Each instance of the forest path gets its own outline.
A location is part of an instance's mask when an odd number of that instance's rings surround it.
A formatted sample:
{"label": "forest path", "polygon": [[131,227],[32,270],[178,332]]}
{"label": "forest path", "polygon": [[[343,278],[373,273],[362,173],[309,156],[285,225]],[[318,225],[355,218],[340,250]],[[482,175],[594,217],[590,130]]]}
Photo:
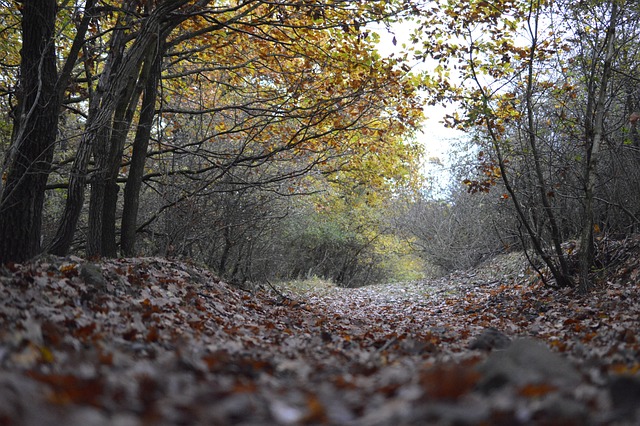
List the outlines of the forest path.
{"label": "forest path", "polygon": [[609,282],[586,297],[547,288],[522,276],[503,273],[496,264],[484,272],[457,273],[442,280],[351,289],[325,288],[303,293],[245,292],[217,280],[212,274],[193,265],[156,258],[115,260],[92,264],[77,258],[51,258],[25,265],[10,265],[0,272],[0,424],[51,425],[176,425],[349,424],[353,425],[470,424],[632,424],[640,420],[636,407],[640,398],[638,325],[640,310],[637,257],[626,262],[624,279]]}

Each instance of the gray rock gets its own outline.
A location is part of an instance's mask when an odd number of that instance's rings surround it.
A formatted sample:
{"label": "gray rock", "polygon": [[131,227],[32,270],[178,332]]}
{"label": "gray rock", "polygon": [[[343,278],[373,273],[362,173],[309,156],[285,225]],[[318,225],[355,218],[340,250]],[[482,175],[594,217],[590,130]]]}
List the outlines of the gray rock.
{"label": "gray rock", "polygon": [[511,339],[505,334],[496,329],[491,327],[484,330],[469,344],[469,349],[491,350],[494,349],[503,349],[509,346]]}
{"label": "gray rock", "polygon": [[615,376],[611,378],[608,386],[612,404],[616,414],[625,417],[633,414],[639,409],[640,401],[640,377],[620,375],[622,376]]}
{"label": "gray rock", "polygon": [[555,393],[545,397],[540,401],[535,413],[536,424],[547,424],[585,425],[595,424],[593,420],[589,418],[589,411],[586,405],[582,402],[569,399]]}
{"label": "gray rock", "polygon": [[43,385],[28,377],[19,373],[7,372],[0,372],[0,417],[2,424],[12,424],[30,426],[52,426],[60,424],[55,417],[54,413],[45,402],[46,389]]}
{"label": "gray rock", "polygon": [[563,387],[575,386],[582,381],[580,375],[568,361],[558,354],[553,352],[542,342],[534,339],[524,338],[514,340],[509,347],[504,350],[492,352],[484,363],[477,367],[482,376],[479,387],[487,392],[509,383],[518,386],[533,383],[548,383]]}

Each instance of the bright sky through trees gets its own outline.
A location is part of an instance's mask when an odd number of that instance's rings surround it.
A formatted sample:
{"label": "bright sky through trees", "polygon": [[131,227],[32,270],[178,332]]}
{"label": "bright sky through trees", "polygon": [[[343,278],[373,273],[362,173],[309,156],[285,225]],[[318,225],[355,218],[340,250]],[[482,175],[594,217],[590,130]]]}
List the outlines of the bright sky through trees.
{"label": "bright sky through trees", "polygon": [[[424,109],[426,118],[421,131],[417,132],[416,139],[425,149],[423,169],[424,174],[434,179],[431,183],[434,193],[443,192],[450,183],[451,177],[450,151],[454,142],[463,136],[463,132],[446,127],[443,120],[445,116],[454,112],[455,106],[433,105],[425,105]],[[378,49],[382,56],[397,55],[403,50],[403,45],[409,46],[410,40],[410,34],[414,27],[410,21],[393,25],[390,31],[382,26],[372,25],[372,29],[378,33],[380,37]],[[416,72],[428,69],[428,63],[416,61],[412,69]],[[395,37],[395,45],[393,41]]]}

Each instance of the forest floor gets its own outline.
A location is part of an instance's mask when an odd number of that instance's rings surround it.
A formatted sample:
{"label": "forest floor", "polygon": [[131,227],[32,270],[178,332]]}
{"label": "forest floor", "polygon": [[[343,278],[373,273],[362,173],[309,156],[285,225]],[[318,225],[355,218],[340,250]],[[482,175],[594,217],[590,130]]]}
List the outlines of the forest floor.
{"label": "forest floor", "polygon": [[0,425],[198,425],[333,424],[337,425],[512,424],[640,424],[640,239],[608,243],[609,268],[586,297],[570,289],[545,288],[534,275],[523,272],[524,263],[519,255],[504,255],[474,270],[458,273],[436,280],[348,289],[329,286],[285,287],[248,292],[223,283],[209,272],[188,263],[156,258],[119,259],[90,263],[78,258],[43,258],[28,264],[0,268]]}

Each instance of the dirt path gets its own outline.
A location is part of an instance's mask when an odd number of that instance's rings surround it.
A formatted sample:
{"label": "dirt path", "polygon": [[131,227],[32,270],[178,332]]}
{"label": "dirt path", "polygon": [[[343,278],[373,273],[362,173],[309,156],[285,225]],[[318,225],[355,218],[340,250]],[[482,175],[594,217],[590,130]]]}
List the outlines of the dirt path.
{"label": "dirt path", "polygon": [[327,289],[284,297],[274,292],[247,293],[220,282],[211,274],[191,265],[159,259],[136,259],[87,264],[78,258],[43,260],[33,265],[13,265],[0,273],[0,425],[101,425],[334,424],[338,425],[485,424],[638,424],[640,417],[636,407],[640,401],[639,286],[635,276],[609,283],[587,297],[546,289],[517,276],[502,274],[458,274],[439,281],[350,289]]}

